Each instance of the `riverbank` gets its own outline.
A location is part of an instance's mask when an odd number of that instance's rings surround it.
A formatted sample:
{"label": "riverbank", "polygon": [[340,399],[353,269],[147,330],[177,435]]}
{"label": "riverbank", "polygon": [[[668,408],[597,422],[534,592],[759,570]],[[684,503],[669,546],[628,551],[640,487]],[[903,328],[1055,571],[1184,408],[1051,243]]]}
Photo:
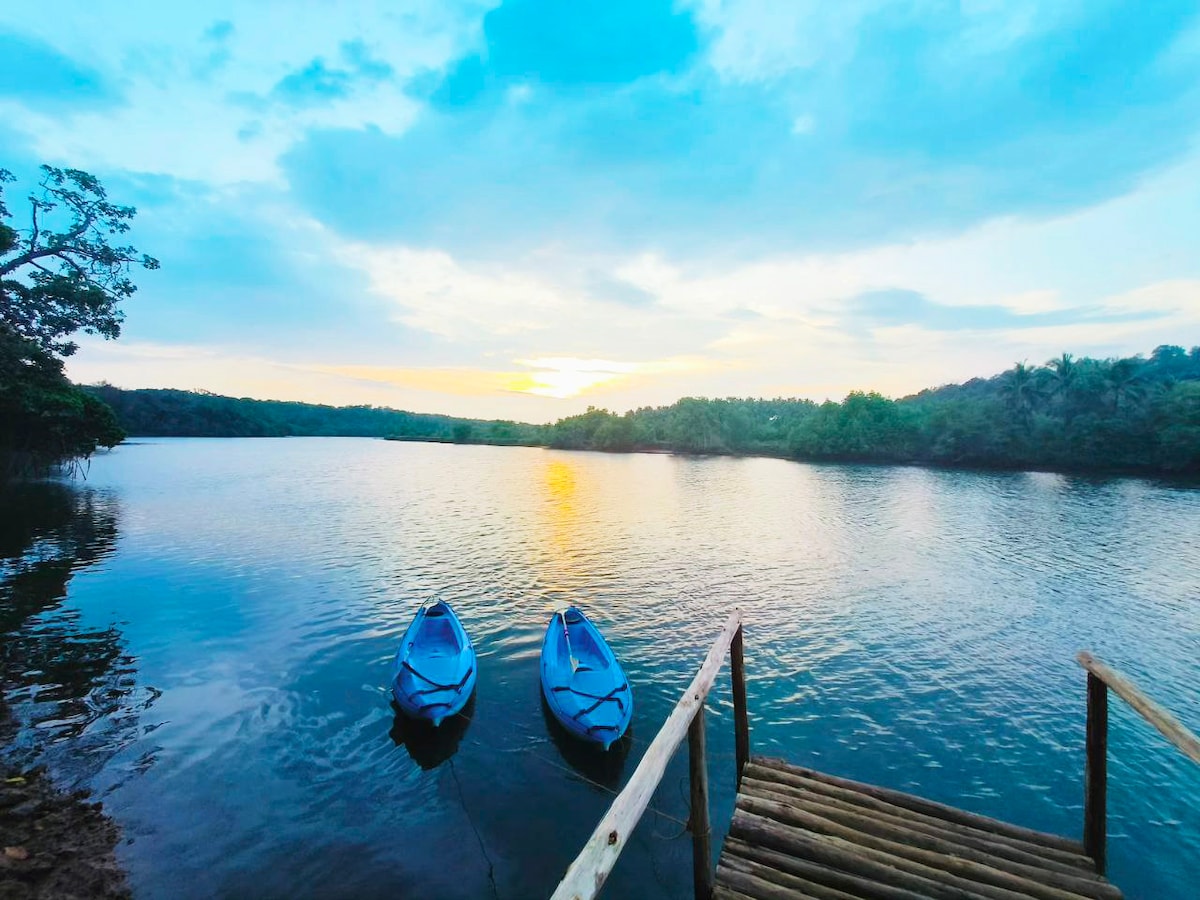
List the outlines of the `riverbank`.
{"label": "riverbank", "polygon": [[101,803],[89,802],[87,792],[66,793],[55,787],[44,768],[27,769],[0,763],[0,843],[4,844],[0,860],[0,897],[4,900],[36,900],[77,897],[116,900],[132,896],[114,852],[120,838],[120,828],[103,812]]}
{"label": "riverbank", "polygon": [[1176,470],[1159,467],[1072,465],[1061,464],[980,462],[976,461],[959,462],[913,459],[867,458],[856,456],[808,456],[772,449],[730,451],[716,450],[700,451],[674,447],[638,446],[618,449],[594,447],[564,447],[544,442],[516,444],[476,440],[459,441],[447,439],[406,436],[387,436],[382,440],[406,443],[426,443],[471,446],[526,447],[617,455],[640,454],[673,455],[689,457],[746,459],[775,459],[809,465],[901,467],[910,467],[952,472],[1041,473],[1079,477],[1104,478],[1134,477],[1166,480],[1172,483],[1186,483],[1200,482],[1200,472],[1193,470]]}
{"label": "riverbank", "polygon": [[65,791],[56,786],[44,766],[29,766],[12,757],[11,749],[17,728],[7,704],[0,697],[0,740],[6,748],[0,758],[0,900],[63,900],[67,898],[98,898],[102,900],[125,900],[132,897],[124,871],[116,859],[115,849],[121,839],[120,827],[103,811],[102,803],[92,802],[87,791]]}

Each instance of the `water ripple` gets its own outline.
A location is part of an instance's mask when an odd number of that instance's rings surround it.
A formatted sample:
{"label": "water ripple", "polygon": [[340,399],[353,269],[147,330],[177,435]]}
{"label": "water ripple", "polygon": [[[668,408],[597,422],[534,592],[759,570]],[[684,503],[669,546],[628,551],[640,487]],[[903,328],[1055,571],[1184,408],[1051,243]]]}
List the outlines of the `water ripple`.
{"label": "water ripple", "polygon": [[[150,897],[340,895],[494,896],[543,896],[558,879],[702,661],[713,634],[734,605],[744,610],[754,748],[1075,837],[1081,829],[1083,681],[1072,655],[1087,646],[1131,674],[1194,728],[1200,725],[1194,677],[1200,642],[1200,493],[1158,482],[852,466],[316,439],[145,442],[99,458],[83,491],[58,487],[62,527],[30,527],[0,559],[0,579],[11,607],[21,575],[42,559],[47,600],[8,632],[26,664],[6,696],[48,743],[43,751],[57,768],[102,791],[134,841],[123,849],[138,895]],[[1126,709],[1113,707],[1110,780],[1111,872],[1132,897],[1190,897],[1190,860],[1200,856],[1200,777]],[[636,717],[623,754],[597,760],[554,731],[539,700],[537,658],[549,613],[564,601],[584,605],[617,649],[636,690]],[[469,713],[443,734],[422,734],[394,716],[386,684],[396,641],[419,603],[436,595],[453,602],[480,651],[479,686]],[[652,814],[611,878],[613,896],[690,896],[690,853]],[[731,698],[723,677],[709,702],[714,825],[727,824],[732,802]],[[686,819],[686,759],[675,759],[653,803],[663,814]],[[83,647],[87,677],[65,677],[39,646]]]}

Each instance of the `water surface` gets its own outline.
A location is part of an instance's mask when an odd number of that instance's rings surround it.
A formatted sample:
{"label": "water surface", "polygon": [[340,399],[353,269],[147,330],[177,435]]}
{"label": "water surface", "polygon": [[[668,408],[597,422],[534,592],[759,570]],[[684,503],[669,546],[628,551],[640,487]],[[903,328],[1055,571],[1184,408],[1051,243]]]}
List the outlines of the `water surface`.
{"label": "water surface", "polygon": [[[1200,490],[1143,480],[1092,480],[1044,474],[981,474],[892,467],[812,466],[774,460],[600,454],[343,439],[143,440],[97,458],[85,483],[35,485],[0,500],[0,592],[6,695],[27,726],[17,738],[21,752],[47,760],[62,778],[97,790],[130,839],[120,850],[138,897],[289,896],[535,897],[548,895],[677,700],[732,606],[744,609],[753,750],[932,797],[1040,829],[1079,837],[1082,817],[1084,678],[1072,657],[1084,647],[1126,671],[1193,729],[1200,728]],[[1131,898],[1191,898],[1200,847],[1200,771],[1114,699],[1110,743],[1110,871]],[[536,660],[548,615],[561,602],[578,602],[604,630],[634,683],[636,714],[626,753],[597,758],[556,730],[541,707]],[[466,716],[433,735],[395,717],[386,682],[397,640],[419,602],[434,595],[453,602],[481,654],[477,695]],[[679,753],[610,882],[608,897],[690,897],[686,753]],[[734,756],[727,673],[709,703],[710,773],[717,846],[731,815]]]}

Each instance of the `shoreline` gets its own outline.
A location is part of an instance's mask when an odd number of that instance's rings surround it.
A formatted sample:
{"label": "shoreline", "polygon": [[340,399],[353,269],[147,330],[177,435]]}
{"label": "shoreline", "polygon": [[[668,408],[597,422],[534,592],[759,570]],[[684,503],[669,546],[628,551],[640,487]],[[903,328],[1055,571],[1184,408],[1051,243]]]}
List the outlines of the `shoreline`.
{"label": "shoreline", "polygon": [[[1134,478],[1160,480],[1200,486],[1200,473],[1145,467],[1070,467],[1032,464],[1010,466],[980,463],[955,463],[934,461],[804,457],[783,452],[701,451],[656,447],[636,447],[625,449],[608,449],[589,447],[558,447],[545,443],[496,442],[476,440],[457,441],[449,438],[436,437],[357,435],[300,434],[286,435],[218,435],[132,434],[118,446],[134,446],[156,439],[185,439],[208,440],[240,439],[259,440],[306,438],[357,438],[398,443],[423,443],[458,446],[516,447],[614,455],[647,454],[702,458],[771,459],[817,466],[856,466],[921,468],[937,471],[1009,474],[1053,474],[1074,477],[1107,478]],[[97,456],[109,451],[97,451]]]}
{"label": "shoreline", "polygon": [[978,463],[958,463],[915,460],[896,460],[797,456],[783,452],[696,451],[662,447],[633,447],[626,449],[607,449],[591,447],[557,447],[544,443],[502,443],[476,440],[460,441],[443,438],[426,438],[411,436],[385,436],[377,439],[401,443],[430,443],[469,446],[525,447],[574,452],[600,453],[612,455],[646,454],[704,458],[773,459],[809,465],[818,465],[923,468],[937,471],[1017,474],[1024,473],[1055,474],[1076,477],[1095,477],[1099,478],[1128,477],[1162,479],[1200,484],[1200,476],[1187,472],[1176,472],[1160,468],[1068,467],[1040,466],[1036,464],[1007,466]]}
{"label": "shoreline", "polygon": [[0,759],[0,896],[6,900],[59,900],[63,898],[86,897],[101,900],[131,900],[132,894],[124,867],[117,860],[115,851],[123,836],[120,826],[86,790],[67,791],[57,785],[45,766],[22,764],[13,751],[13,740],[19,728],[7,703],[0,696],[0,739],[5,744]]}
{"label": "shoreline", "polygon": [[104,900],[129,900],[132,896],[125,872],[114,853],[121,839],[120,827],[86,791],[66,792],[56,786],[43,766],[23,770],[7,761],[0,763],[0,838],[4,850],[0,857],[0,895],[7,900],[37,900],[68,897],[86,897]]}

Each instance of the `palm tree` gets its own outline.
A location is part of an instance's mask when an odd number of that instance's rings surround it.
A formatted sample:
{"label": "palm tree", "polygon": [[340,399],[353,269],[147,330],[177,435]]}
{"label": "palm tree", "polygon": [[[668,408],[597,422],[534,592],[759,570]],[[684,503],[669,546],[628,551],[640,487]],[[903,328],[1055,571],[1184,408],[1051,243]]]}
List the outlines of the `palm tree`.
{"label": "palm tree", "polygon": [[1120,410],[1122,400],[1136,400],[1144,394],[1145,388],[1142,376],[1142,360],[1135,358],[1117,359],[1109,365],[1105,374],[1113,400],[1114,413]]}
{"label": "palm tree", "polygon": [[1079,405],[1076,389],[1079,378],[1079,365],[1071,354],[1065,353],[1047,362],[1050,386],[1049,391],[1057,400],[1064,422],[1069,426],[1075,417]]}
{"label": "palm tree", "polygon": [[1023,361],[1015,364],[1014,368],[1007,373],[1001,388],[1008,405],[1018,418],[1027,423],[1039,392],[1035,377],[1035,370]]}
{"label": "palm tree", "polygon": [[1059,357],[1049,360],[1046,365],[1052,370],[1055,394],[1065,394],[1070,392],[1078,377],[1078,366],[1071,353],[1064,353]]}

